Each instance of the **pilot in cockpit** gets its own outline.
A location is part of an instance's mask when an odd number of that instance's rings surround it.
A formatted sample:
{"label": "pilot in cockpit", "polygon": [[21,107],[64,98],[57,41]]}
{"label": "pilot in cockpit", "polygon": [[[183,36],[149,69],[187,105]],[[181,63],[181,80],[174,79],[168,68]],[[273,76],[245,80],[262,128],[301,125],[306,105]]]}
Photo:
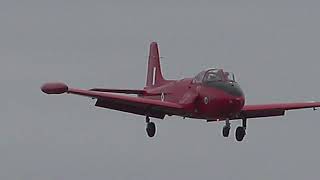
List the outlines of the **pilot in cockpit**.
{"label": "pilot in cockpit", "polygon": [[200,72],[194,79],[193,82],[196,83],[203,83],[218,82],[222,82],[226,81],[231,82],[235,82],[235,78],[233,73],[231,72],[225,72],[220,69],[208,69],[210,70]]}
{"label": "pilot in cockpit", "polygon": [[218,79],[217,74],[215,73],[209,73],[207,77],[207,81],[217,81]]}
{"label": "pilot in cockpit", "polygon": [[210,70],[209,72],[208,70],[205,80],[207,82],[220,81],[221,79],[221,77],[220,77],[218,72],[220,71],[214,70]]}

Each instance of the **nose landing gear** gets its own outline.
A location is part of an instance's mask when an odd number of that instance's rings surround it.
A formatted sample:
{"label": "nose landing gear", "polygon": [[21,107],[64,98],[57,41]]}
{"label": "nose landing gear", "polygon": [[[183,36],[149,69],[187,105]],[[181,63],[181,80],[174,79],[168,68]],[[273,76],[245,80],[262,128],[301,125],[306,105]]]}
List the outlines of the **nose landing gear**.
{"label": "nose landing gear", "polygon": [[235,135],[236,135],[236,140],[238,141],[242,141],[245,135],[246,135],[246,131],[247,125],[246,126],[247,122],[247,119],[245,118],[243,119],[242,120],[242,126],[237,127]]}
{"label": "nose landing gear", "polygon": [[[242,141],[244,138],[246,134],[247,123],[247,119],[245,118],[243,118],[242,121],[242,126],[237,127],[235,134],[236,140],[238,141]],[[222,130],[222,133],[223,137],[228,137],[229,135],[230,130],[231,126],[230,122],[229,120],[225,120],[226,124],[224,126]]]}
{"label": "nose landing gear", "polygon": [[236,140],[238,141],[242,141],[244,137],[246,134],[245,128],[241,126],[240,126],[238,127],[237,127],[235,135],[236,135]]}

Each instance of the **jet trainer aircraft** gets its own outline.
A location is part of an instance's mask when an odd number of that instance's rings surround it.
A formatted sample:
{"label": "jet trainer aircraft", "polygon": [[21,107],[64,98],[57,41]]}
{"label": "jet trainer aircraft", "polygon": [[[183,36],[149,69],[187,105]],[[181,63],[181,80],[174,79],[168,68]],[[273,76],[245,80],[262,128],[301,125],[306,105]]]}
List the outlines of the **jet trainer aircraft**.
{"label": "jet trainer aircraft", "polygon": [[[275,116],[283,116],[287,110],[310,108],[316,109],[316,107],[320,107],[320,102],[307,102],[289,103],[245,105],[245,96],[239,85],[236,81],[233,73],[225,71],[221,69],[209,69],[201,72],[193,78],[187,78],[179,80],[167,80],[163,78],[160,65],[158,46],[156,42],[151,42],[150,48],[147,72],[146,86],[142,89],[137,90],[131,89],[114,89],[96,88],[87,90],[71,88],[63,83],[46,83],[40,88],[44,93],[51,94],[61,94],[66,93],[84,96],[96,99],[95,106],[146,116],[146,131],[149,137],[153,137],[156,132],[156,128],[155,123],[150,121],[150,117],[155,118],[163,119],[166,115],[170,116],[174,115],[189,118],[202,119],[208,122],[215,121],[225,121],[222,133],[224,137],[228,137],[230,130],[230,120],[234,120],[238,119],[242,120],[242,125],[238,127],[235,132],[236,141],[242,141],[246,134],[247,122],[247,118],[257,118]],[[134,94],[138,96],[136,97],[122,94]]]}

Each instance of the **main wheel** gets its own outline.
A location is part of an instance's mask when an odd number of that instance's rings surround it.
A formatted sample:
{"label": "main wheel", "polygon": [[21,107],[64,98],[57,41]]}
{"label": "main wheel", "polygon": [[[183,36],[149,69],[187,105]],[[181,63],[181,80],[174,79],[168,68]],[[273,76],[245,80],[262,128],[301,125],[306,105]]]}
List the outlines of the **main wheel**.
{"label": "main wheel", "polygon": [[156,127],[154,122],[151,122],[147,123],[146,131],[148,136],[151,137],[153,137],[155,135],[156,131]]}
{"label": "main wheel", "polygon": [[240,126],[238,128],[237,126],[236,133],[236,140],[238,141],[242,141],[245,135],[246,135],[246,131],[244,127]]}
{"label": "main wheel", "polygon": [[230,126],[224,126],[222,131],[223,137],[228,137],[229,135],[230,130]]}

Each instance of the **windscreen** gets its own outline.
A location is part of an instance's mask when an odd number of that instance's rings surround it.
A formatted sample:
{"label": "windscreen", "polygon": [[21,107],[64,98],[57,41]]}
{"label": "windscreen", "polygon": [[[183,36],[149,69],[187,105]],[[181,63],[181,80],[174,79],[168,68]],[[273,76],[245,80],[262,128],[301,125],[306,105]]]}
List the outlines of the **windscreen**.
{"label": "windscreen", "polygon": [[235,78],[234,73],[230,72],[224,72],[225,78],[227,81],[231,81],[235,82],[236,81]]}

